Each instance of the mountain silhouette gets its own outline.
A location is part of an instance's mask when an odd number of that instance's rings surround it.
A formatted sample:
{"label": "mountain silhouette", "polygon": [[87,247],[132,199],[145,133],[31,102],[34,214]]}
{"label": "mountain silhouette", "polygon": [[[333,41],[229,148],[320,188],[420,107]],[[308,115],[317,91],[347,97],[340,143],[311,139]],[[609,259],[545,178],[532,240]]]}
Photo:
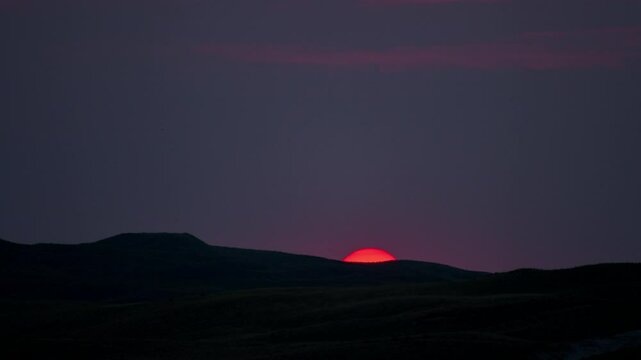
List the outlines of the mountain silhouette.
{"label": "mountain silhouette", "polygon": [[231,289],[289,287],[367,285],[409,283],[429,283],[445,281],[474,279],[486,275],[481,272],[468,271],[444,265],[417,261],[399,261],[377,264],[355,264],[311,256],[297,255],[279,252],[212,246],[189,234],[155,233],[122,234],[92,243],[73,245],[48,244],[22,245],[0,240],[0,284],[6,298],[65,299],[144,299],[189,294],[207,293]]}
{"label": "mountain silhouette", "polygon": [[17,359],[230,359],[402,359],[458,359],[477,358],[500,359],[638,359],[641,355],[641,264],[599,264],[559,270],[523,269],[504,273],[488,274],[458,269],[443,265],[413,261],[399,261],[377,264],[355,264],[315,257],[275,252],[211,246],[189,234],[123,234],[92,243],[73,245],[22,245],[0,240],[0,336],[3,340],[0,358]]}

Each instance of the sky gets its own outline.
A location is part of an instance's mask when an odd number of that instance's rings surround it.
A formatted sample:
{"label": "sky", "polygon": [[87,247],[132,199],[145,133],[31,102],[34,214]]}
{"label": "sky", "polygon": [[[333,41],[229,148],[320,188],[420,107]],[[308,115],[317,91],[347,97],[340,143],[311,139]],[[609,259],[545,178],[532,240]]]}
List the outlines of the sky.
{"label": "sky", "polygon": [[26,0],[0,0],[0,238],[21,243],[87,243],[124,232],[189,232],[214,245],[275,250],[339,259],[361,247],[381,247],[399,258],[437,262],[476,270],[501,271],[523,267],[556,268],[603,262],[641,261],[641,0]]}

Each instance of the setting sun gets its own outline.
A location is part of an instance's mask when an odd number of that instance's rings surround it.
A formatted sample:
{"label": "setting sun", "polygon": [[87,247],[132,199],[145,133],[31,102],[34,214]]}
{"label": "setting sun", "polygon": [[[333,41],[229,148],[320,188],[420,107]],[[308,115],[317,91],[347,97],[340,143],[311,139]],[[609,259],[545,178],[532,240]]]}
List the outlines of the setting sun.
{"label": "setting sun", "polygon": [[373,248],[365,248],[353,252],[347,256],[343,260],[344,262],[359,263],[378,263],[391,261],[395,261],[397,259],[392,255],[384,250]]}

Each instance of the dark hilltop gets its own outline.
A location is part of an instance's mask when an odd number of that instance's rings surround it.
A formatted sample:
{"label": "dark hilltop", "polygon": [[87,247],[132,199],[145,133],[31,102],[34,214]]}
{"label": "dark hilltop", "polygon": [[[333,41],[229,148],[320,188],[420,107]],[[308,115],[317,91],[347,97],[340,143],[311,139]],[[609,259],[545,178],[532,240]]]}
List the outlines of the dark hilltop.
{"label": "dark hilltop", "polygon": [[5,341],[0,353],[6,359],[65,358],[122,359],[428,359],[490,358],[495,359],[637,359],[641,354],[641,264],[604,264],[554,271],[527,269],[494,274],[463,270],[443,265],[411,261],[400,261],[378,264],[352,264],[310,256],[211,246],[188,234],[125,234],[92,243],[76,245],[22,245],[0,241],[0,334]]}

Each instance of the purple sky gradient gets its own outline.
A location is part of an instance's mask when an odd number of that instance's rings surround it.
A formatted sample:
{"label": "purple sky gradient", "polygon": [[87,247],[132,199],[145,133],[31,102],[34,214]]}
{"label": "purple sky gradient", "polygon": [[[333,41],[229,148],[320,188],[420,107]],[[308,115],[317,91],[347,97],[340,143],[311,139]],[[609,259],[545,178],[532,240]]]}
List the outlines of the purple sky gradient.
{"label": "purple sky gradient", "polygon": [[382,247],[398,257],[438,262],[481,270],[508,270],[520,267],[563,267],[597,262],[641,261],[641,169],[638,165],[641,142],[641,0],[397,1],[371,0],[91,0],[0,0],[0,40],[4,54],[0,59],[0,238],[23,243],[50,242],[73,243],[93,241],[121,232],[152,231],[191,232],[211,244],[285,251],[340,259],[358,247]]}

